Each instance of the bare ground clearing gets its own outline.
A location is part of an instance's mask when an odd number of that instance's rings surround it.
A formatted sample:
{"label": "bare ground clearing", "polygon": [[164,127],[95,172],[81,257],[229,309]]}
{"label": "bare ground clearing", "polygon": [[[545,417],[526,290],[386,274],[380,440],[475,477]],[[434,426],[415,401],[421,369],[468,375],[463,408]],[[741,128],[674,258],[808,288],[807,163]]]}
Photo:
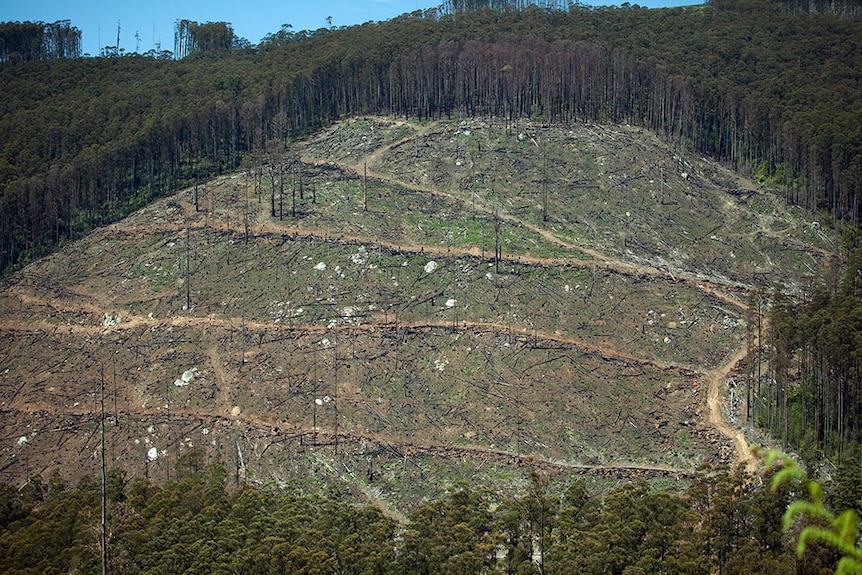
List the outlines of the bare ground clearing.
{"label": "bare ground clearing", "polygon": [[[830,255],[825,233],[768,201],[770,197],[702,159],[681,158],[642,130],[580,126],[558,131],[524,124],[510,133],[486,123],[442,122],[418,126],[376,118],[339,124],[296,149],[304,163],[288,163],[284,198],[252,170],[224,177],[158,202],[9,277],[0,297],[0,422],[0,478],[15,482],[57,470],[72,477],[97,473],[99,392],[105,388],[109,459],[134,474],[165,481],[182,455],[198,448],[227,467],[237,480],[303,484],[308,490],[334,484],[359,498],[370,498],[396,516],[458,480],[480,481],[503,489],[518,488],[530,466],[563,476],[687,478],[701,463],[754,463],[742,435],[722,418],[720,385],[743,356],[753,279],[791,293]],[[552,181],[543,219],[541,187]]]}

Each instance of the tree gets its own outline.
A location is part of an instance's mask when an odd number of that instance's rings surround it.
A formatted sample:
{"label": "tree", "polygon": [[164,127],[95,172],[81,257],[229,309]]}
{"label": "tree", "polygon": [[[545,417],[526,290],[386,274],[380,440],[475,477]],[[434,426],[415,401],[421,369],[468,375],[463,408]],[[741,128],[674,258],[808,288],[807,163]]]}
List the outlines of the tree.
{"label": "tree", "polygon": [[226,22],[208,22],[201,24],[192,20],[180,19],[175,22],[175,48],[174,52],[177,58],[183,58],[196,51],[206,51],[229,50],[244,47],[249,43],[245,40],[237,38],[233,31],[231,24]]}
{"label": "tree", "polygon": [[813,543],[823,543],[837,550],[841,555],[836,567],[835,574],[841,575],[862,573],[862,549],[859,545],[860,535],[860,518],[855,508],[851,508],[835,513],[825,505],[823,488],[818,481],[810,479],[794,460],[776,450],[761,451],[766,468],[777,467],[770,484],[772,490],[776,491],[789,485],[798,485],[807,496],[807,499],[796,499],[787,507],[782,519],[784,529],[789,530],[798,518],[804,518],[808,520],[799,533],[796,549],[797,555],[801,557]]}
{"label": "tree", "polygon": [[10,22],[0,23],[0,67],[11,63],[66,58],[77,58],[81,56],[81,31],[76,27],[72,26],[70,20],[59,20],[53,23],[33,22]]}
{"label": "tree", "polygon": [[499,535],[493,528],[487,493],[473,491],[465,486],[460,486],[443,499],[420,508],[411,514],[409,527],[404,531],[398,566],[403,573],[415,574],[436,573],[456,575],[462,573],[489,573],[494,565]]}

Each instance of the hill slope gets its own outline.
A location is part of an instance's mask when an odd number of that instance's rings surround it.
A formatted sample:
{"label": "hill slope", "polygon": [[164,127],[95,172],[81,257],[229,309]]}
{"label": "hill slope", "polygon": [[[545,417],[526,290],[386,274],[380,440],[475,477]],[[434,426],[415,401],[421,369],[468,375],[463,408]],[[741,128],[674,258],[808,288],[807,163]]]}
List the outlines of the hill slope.
{"label": "hill slope", "polygon": [[331,484],[399,513],[435,496],[460,479],[517,488],[531,467],[590,475],[684,477],[703,462],[731,462],[736,456],[735,435],[718,414],[717,384],[755,342],[748,302],[757,289],[797,293],[821,272],[832,250],[829,235],[739,177],[702,158],[680,156],[644,129],[578,124],[562,127],[525,123],[502,125],[479,120],[415,123],[367,117],[338,124],[268,163],[182,191],[92,234],[10,277],[0,296],[0,387],[4,443],[0,444],[1,478],[16,482],[57,471],[70,478],[98,473],[101,388],[107,422],[105,448],[109,463],[159,481],[170,478],[178,459],[198,451],[251,481],[298,482],[312,491]]}
{"label": "hill slope", "polygon": [[661,10],[627,7],[600,9],[574,3],[565,11],[519,3],[523,10],[480,10],[447,14],[432,10],[344,29],[291,33],[286,28],[252,49],[198,53],[174,62],[139,56],[51,61],[2,66],[0,78],[5,94],[0,105],[0,274],[4,274],[178,189],[236,169],[253,157],[277,149],[284,141],[307,136],[339,119],[364,114],[437,119],[463,113],[472,117],[537,118],[563,125],[574,121],[644,125],[678,147],[713,157],[752,177],[772,182],[788,202],[828,214],[834,220],[858,221],[862,130],[859,90],[862,67],[862,23],[825,14],[807,17],[784,14],[780,2],[749,0]]}

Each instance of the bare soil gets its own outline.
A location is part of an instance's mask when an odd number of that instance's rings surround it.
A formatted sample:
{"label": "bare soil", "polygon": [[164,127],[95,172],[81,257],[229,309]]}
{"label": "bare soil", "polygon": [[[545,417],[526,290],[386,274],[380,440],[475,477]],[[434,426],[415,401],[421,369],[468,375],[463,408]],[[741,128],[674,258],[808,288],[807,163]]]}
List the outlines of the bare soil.
{"label": "bare soil", "polygon": [[105,454],[128,475],[169,481],[191,451],[225,465],[234,480],[294,485],[309,491],[339,491],[380,506],[395,517],[462,480],[503,490],[517,490],[533,467],[561,476],[587,475],[599,482],[635,477],[685,481],[702,463],[756,465],[743,434],[723,417],[723,384],[755,342],[746,342],[751,294],[768,289],[797,294],[815,279],[831,255],[831,236],[754,185],[703,158],[685,157],[645,131],[628,127],[520,125],[511,130],[479,120],[412,124],[366,117],[337,125],[289,151],[280,170],[284,188],[271,186],[278,167],[250,168],[157,202],[117,224],[109,226],[8,278],[0,295],[0,480],[17,483],[56,472],[71,480],[99,473],[100,420],[106,420]]}

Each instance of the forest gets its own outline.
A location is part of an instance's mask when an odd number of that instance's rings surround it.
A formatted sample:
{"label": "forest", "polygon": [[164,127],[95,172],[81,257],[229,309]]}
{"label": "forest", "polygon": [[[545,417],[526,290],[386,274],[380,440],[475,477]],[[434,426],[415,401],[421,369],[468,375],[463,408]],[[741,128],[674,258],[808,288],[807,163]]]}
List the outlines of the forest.
{"label": "forest", "polygon": [[[429,501],[411,513],[406,527],[372,506],[355,507],[335,489],[323,496],[304,494],[299,487],[231,487],[223,467],[200,468],[200,459],[191,453],[177,463],[177,479],[159,487],[140,477],[129,483],[121,469],[111,469],[105,480],[107,564],[109,573],[134,573],[461,574],[465,573],[534,574],[580,573],[625,575],[645,573],[692,574],[832,574],[837,552],[823,544],[811,544],[805,554],[797,558],[792,540],[806,524],[799,522],[789,534],[782,529],[781,514],[797,494],[798,487],[786,485],[776,490],[752,482],[740,472],[705,468],[686,491],[656,489],[644,483],[625,482],[596,495],[579,479],[568,481],[533,471],[526,492],[520,497],[505,497],[476,485],[455,485],[441,499]],[[98,572],[100,561],[101,481],[86,478],[73,487],[54,475],[46,479],[35,477],[22,489],[0,484],[0,573],[43,573]],[[843,465],[827,488],[827,500],[842,510],[847,504],[858,510],[862,486],[858,458]]]}
{"label": "forest", "polygon": [[764,373],[755,373],[757,362],[751,361],[747,375],[749,402],[752,408],[751,418],[782,441],[785,447],[792,446],[811,464],[827,459],[839,460],[851,455],[862,438],[862,399],[860,387],[860,353],[862,349],[862,305],[859,280],[862,253],[857,230],[848,230],[844,237],[847,265],[843,276],[834,272],[802,302],[776,295],[768,314],[768,347],[767,368]]}
{"label": "forest", "polygon": [[10,22],[0,23],[0,67],[7,65],[24,62],[68,58],[77,58],[81,56],[81,31],[72,25],[70,20],[61,20],[50,24],[29,22]]}
{"label": "forest", "polygon": [[0,159],[0,274],[16,268],[177,188],[242,166],[274,145],[305,136],[339,118],[368,112],[415,119],[450,116],[531,117],[553,122],[619,122],[647,126],[681,148],[708,155],[774,186],[787,200],[833,221],[858,221],[862,163],[859,86],[862,23],[827,12],[810,15],[787,14],[779,4],[759,0],[742,4],[710,4],[676,9],[596,8],[575,4],[565,10],[528,4],[521,9],[425,10],[386,21],[341,29],[294,32],[286,27],[252,46],[236,48],[230,27],[187,22],[178,28],[177,47],[182,59],[167,60],[132,54],[116,58],[8,59],[0,74],[4,88],[0,132],[4,144]]}

